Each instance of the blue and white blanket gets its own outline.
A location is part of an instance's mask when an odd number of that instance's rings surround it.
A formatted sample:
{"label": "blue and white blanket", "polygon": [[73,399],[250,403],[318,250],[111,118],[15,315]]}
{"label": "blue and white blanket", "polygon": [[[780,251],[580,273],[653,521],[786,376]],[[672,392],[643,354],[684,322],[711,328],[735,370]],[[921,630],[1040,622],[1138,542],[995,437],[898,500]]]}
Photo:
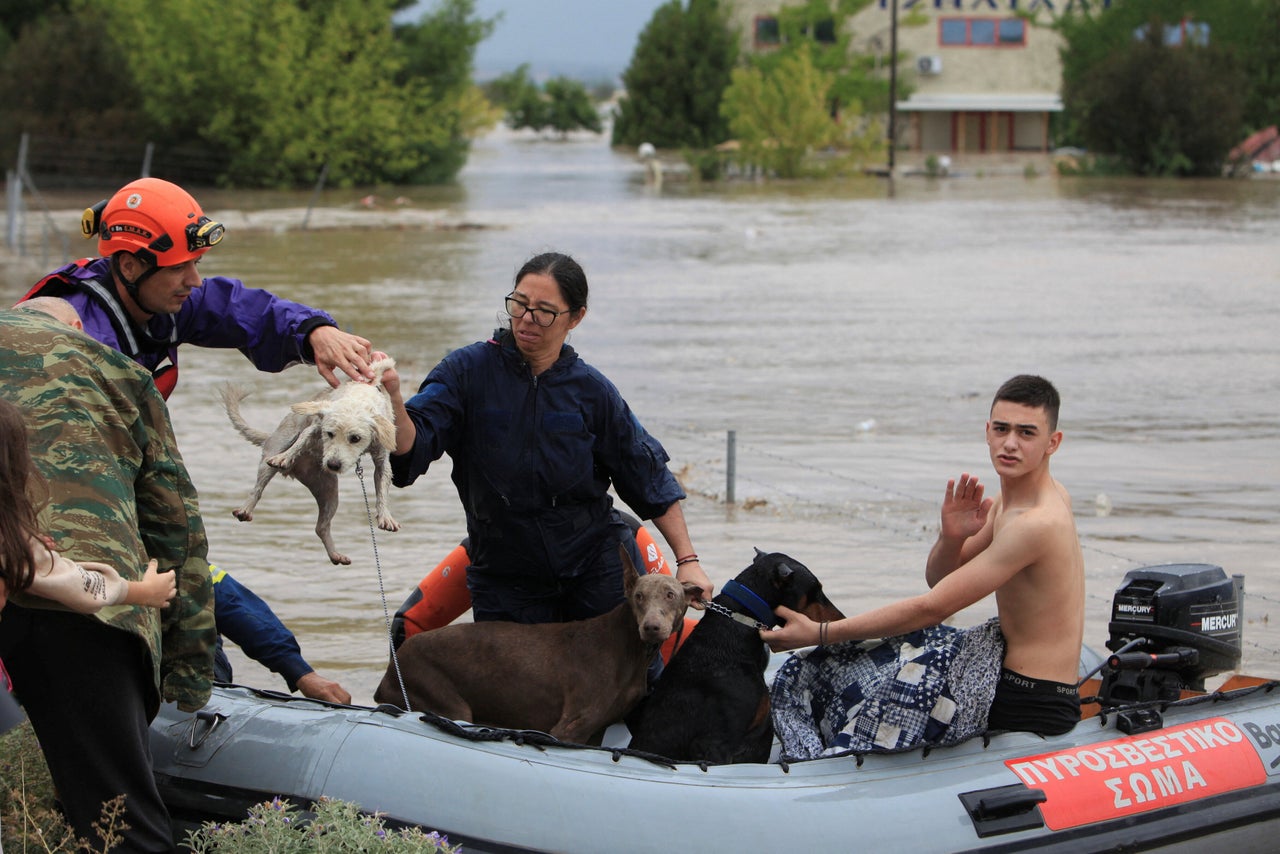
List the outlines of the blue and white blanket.
{"label": "blue and white blanket", "polygon": [[804,759],[850,751],[865,752],[957,743],[984,731],[1004,658],[1004,640],[996,617],[984,624],[966,629],[940,625],[892,638],[835,644],[795,653],[776,673],[771,695],[773,722],[785,757]]}

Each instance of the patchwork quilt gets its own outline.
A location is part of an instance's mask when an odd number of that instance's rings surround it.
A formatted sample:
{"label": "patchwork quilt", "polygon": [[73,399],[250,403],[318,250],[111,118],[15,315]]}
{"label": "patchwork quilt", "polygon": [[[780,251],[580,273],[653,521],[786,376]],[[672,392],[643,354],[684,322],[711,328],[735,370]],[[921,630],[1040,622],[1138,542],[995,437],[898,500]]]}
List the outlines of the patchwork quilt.
{"label": "patchwork quilt", "polygon": [[776,673],[771,693],[773,722],[785,757],[804,759],[850,751],[869,752],[958,743],[984,731],[1004,658],[1004,640],[996,617],[981,625],[965,629],[942,625],[891,638],[834,644],[795,653]]}

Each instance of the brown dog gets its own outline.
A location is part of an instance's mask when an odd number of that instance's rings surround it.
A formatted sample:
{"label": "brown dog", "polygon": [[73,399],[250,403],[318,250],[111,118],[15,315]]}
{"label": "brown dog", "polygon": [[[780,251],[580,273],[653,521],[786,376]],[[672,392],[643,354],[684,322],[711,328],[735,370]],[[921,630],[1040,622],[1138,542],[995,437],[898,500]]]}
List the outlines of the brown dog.
{"label": "brown dog", "polygon": [[781,604],[819,621],[841,619],[844,615],[828,600],[819,581],[808,568],[786,554],[757,552],[754,561],[716,595],[704,616],[668,664],[643,706],[627,721],[633,735],[629,747],[680,761],[703,761],[719,764],[768,761],[773,739],[769,694],[764,677],[770,655],[759,636],[759,629],[776,624],[772,610]]}
{"label": "brown dog", "polygon": [[[626,601],[607,613],[590,619],[561,623],[527,624],[497,621],[457,624],[413,635],[396,652],[410,707],[417,711],[429,711],[451,719],[504,728],[539,730],[567,742],[600,745],[605,729],[628,713],[646,693],[647,671],[661,644],[682,626],[688,604],[701,595],[701,588],[662,574],[638,575],[624,548],[623,555]],[[393,658],[375,695],[376,702],[400,705],[405,702]]]}

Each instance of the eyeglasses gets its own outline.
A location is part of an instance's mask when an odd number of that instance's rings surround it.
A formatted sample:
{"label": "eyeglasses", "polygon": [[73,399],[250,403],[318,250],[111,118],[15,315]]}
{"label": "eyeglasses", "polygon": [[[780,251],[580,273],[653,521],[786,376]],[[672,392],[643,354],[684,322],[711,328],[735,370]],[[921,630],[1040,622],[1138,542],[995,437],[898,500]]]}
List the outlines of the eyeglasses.
{"label": "eyeglasses", "polygon": [[505,309],[507,314],[514,319],[522,318],[528,313],[536,325],[544,328],[552,326],[560,315],[572,313],[568,311],[558,311],[549,309],[532,307],[509,294],[505,299]]}

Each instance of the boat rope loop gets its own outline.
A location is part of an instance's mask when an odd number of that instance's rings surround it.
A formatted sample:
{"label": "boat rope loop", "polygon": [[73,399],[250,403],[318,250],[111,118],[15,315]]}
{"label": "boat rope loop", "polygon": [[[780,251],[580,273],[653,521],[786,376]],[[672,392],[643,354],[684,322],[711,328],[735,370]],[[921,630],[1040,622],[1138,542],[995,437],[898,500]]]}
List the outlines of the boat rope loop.
{"label": "boat rope loop", "polygon": [[375,563],[376,573],[391,659],[406,710],[411,709],[395,645],[391,617],[389,610],[382,569],[377,546],[376,528],[364,478],[364,471],[360,460],[357,460],[355,471],[358,477],[365,505]]}

